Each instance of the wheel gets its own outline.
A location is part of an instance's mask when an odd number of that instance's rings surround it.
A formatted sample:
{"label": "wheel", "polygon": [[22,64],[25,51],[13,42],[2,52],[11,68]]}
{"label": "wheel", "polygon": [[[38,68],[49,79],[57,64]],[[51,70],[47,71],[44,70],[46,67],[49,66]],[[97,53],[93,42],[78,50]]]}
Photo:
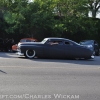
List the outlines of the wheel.
{"label": "wheel", "polygon": [[86,60],[90,59],[94,59],[94,55],[90,56],[92,57],[83,58]]}
{"label": "wheel", "polygon": [[95,49],[93,52],[94,57],[96,54]]}
{"label": "wheel", "polygon": [[32,59],[30,58],[34,58],[36,53],[35,54],[35,50],[26,50],[26,54],[25,55],[26,57]]}
{"label": "wheel", "polygon": [[94,53],[93,51],[93,53],[90,57],[86,57],[85,60],[90,59],[94,59],[94,55],[95,57]]}
{"label": "wheel", "polygon": [[99,56],[99,49],[96,49],[95,51],[95,55],[98,56]]}

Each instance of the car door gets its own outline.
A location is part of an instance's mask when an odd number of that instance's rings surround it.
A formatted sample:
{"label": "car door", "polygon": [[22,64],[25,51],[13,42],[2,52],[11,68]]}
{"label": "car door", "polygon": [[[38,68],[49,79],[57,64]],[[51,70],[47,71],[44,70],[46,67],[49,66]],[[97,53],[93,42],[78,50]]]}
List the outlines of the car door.
{"label": "car door", "polygon": [[65,51],[65,57],[68,58],[72,58],[79,57],[81,52],[79,51],[80,49],[78,45],[76,45],[73,43],[69,41],[65,41],[64,44],[65,46],[64,51],[65,49],[64,53]]}
{"label": "car door", "polygon": [[58,44],[60,43],[56,44],[50,45],[49,52],[50,58],[64,58],[64,45],[62,44]]}
{"label": "car door", "polygon": [[[63,41],[50,41],[46,44],[45,43],[44,51],[45,57],[50,58],[64,58],[64,48]],[[50,43],[52,42],[53,44]],[[59,43],[56,43],[57,42]]]}
{"label": "car door", "polygon": [[68,41],[66,41],[64,42],[65,48],[64,47],[65,52],[64,50],[65,54],[66,59],[67,58],[71,58],[73,55],[73,45],[70,45],[72,44]]}

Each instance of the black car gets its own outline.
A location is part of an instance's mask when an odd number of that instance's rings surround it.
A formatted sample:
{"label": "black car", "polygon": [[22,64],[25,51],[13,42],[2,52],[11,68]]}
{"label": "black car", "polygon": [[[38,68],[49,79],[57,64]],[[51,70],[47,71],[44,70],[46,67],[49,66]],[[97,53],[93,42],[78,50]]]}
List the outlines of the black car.
{"label": "black car", "polygon": [[79,44],[71,40],[63,38],[45,38],[43,41],[39,42],[26,42],[18,44],[18,52],[17,54],[21,56],[26,56],[28,58],[34,58],[36,56],[42,58],[82,58],[89,59],[94,58],[93,53],[93,51],[86,47],[82,46]]}
{"label": "black car", "polygon": [[98,45],[97,41],[93,40],[84,40],[80,41],[80,44],[89,48],[93,48],[94,54],[94,55],[99,56],[99,43]]}

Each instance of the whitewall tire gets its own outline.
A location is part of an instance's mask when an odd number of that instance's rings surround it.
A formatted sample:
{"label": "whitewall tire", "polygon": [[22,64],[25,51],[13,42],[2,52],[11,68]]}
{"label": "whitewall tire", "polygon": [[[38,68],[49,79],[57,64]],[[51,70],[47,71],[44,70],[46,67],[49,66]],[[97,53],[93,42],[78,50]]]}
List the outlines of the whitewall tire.
{"label": "whitewall tire", "polygon": [[26,57],[32,59],[30,58],[34,58],[36,54],[35,50],[26,50]]}

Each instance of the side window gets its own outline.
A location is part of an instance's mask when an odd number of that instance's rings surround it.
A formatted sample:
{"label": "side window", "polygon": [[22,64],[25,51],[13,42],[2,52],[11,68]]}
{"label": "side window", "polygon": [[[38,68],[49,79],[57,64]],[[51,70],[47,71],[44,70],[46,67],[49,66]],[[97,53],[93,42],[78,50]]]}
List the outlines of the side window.
{"label": "side window", "polygon": [[63,41],[58,41],[59,45],[63,45]]}
{"label": "side window", "polygon": [[73,45],[71,42],[65,41],[65,45]]}
{"label": "side window", "polygon": [[61,41],[49,41],[48,44],[53,45],[62,45],[64,43]]}
{"label": "side window", "polygon": [[65,42],[65,45],[70,45],[70,43],[69,42]]}

